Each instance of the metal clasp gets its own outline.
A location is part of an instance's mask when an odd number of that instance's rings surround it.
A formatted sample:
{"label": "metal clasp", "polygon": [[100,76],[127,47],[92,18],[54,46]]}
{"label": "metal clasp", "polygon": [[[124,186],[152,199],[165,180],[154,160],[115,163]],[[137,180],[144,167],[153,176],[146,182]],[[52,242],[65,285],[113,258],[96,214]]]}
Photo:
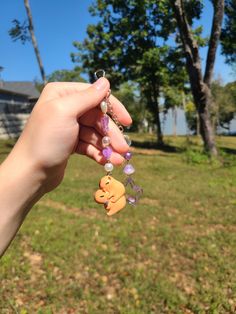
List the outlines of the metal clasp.
{"label": "metal clasp", "polygon": [[102,69],[97,70],[94,74],[95,80],[97,80],[101,77],[105,77],[106,74],[104,70]]}

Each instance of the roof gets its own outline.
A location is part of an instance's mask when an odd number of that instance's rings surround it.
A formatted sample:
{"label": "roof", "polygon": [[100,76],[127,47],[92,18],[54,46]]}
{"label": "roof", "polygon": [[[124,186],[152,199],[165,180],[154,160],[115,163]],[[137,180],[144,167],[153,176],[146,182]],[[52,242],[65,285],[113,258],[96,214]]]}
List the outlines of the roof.
{"label": "roof", "polygon": [[39,98],[40,94],[36,87],[34,83],[29,81],[20,81],[16,82],[12,81],[1,81],[0,84],[0,91],[8,92],[16,94],[24,95],[28,96],[29,99]]}

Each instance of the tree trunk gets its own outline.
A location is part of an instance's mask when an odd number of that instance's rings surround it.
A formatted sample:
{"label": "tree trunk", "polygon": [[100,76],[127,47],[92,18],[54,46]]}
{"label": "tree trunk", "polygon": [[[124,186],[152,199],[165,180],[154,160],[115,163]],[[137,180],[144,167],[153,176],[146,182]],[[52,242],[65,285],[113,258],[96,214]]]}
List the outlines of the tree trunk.
{"label": "tree trunk", "polygon": [[200,125],[199,118],[199,114],[197,111],[196,120],[197,120],[196,123],[197,123],[196,128],[196,134],[199,138],[200,134]]}
{"label": "tree trunk", "polygon": [[29,0],[24,0],[24,4],[26,9],[27,14],[29,23],[29,30],[31,37],[32,42],[37,60],[39,67],[43,83],[44,83],[44,86],[47,82],[46,77],[40,54],[37,43],[36,38],[34,33],[34,29],[32,16],[30,7],[29,2]]}
{"label": "tree trunk", "polygon": [[200,133],[204,142],[204,146],[206,151],[207,151],[213,156],[217,156],[217,151],[215,143],[214,131],[211,123],[210,114],[208,108],[207,104],[203,109],[201,106],[198,112],[199,116],[199,123]]}
{"label": "tree trunk", "polygon": [[156,113],[155,111],[156,117],[157,135],[157,145],[162,145],[164,144],[162,131],[160,118],[159,101],[158,103],[159,92],[156,87],[156,82],[153,81],[152,88],[153,86],[153,103]]}
{"label": "tree trunk", "polygon": [[213,128],[211,123],[210,114],[210,108],[212,104],[212,99],[210,89],[215,59],[216,51],[220,34],[224,10],[224,0],[217,0],[213,1],[214,11],[214,15],[212,24],[211,35],[209,44],[207,61],[205,74],[203,79],[202,73],[201,60],[199,54],[199,46],[194,38],[184,10],[183,0],[172,0],[171,3],[174,11],[186,59],[186,65],[190,80],[191,87],[197,111],[199,115],[200,133],[204,142],[205,149],[213,156],[217,156],[217,151],[215,143]]}
{"label": "tree trunk", "polygon": [[[187,61],[187,68],[189,75],[191,86],[192,92],[197,110],[198,114],[199,130],[204,143],[204,147],[207,152],[212,156],[217,156],[217,148],[216,150],[214,131],[211,121],[210,113],[210,109],[212,104],[212,97],[211,92],[207,85],[203,81],[201,77],[201,72],[198,70],[201,69],[200,58],[198,63],[197,61],[194,65]],[[188,56],[187,59],[188,61]]]}
{"label": "tree trunk", "polygon": [[160,114],[159,109],[159,105],[157,104],[156,122],[157,130],[157,143],[158,145],[162,145],[164,144],[163,140],[163,136],[161,127]]}

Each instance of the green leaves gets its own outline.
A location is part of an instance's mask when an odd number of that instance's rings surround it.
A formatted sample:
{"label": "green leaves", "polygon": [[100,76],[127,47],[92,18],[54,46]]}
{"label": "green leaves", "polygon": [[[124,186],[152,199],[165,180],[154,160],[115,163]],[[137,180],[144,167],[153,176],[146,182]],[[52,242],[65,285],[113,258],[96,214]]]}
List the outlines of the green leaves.
{"label": "green leaves", "polygon": [[29,32],[29,25],[27,21],[26,20],[21,23],[19,20],[15,19],[12,22],[13,26],[8,32],[10,36],[13,40],[14,41],[20,40],[24,45],[26,41],[30,41],[31,39]]}
{"label": "green leaves", "polygon": [[61,82],[59,81],[66,82],[85,82],[85,81],[81,76],[82,69],[78,67],[76,67],[72,70],[59,70],[55,71],[48,76],[48,82]]}
{"label": "green leaves", "polygon": [[216,106],[215,107],[215,112],[212,114],[216,115],[220,126],[226,129],[229,129],[229,125],[230,121],[234,118],[234,115],[236,111],[236,82],[230,83],[224,86],[219,81],[215,81],[212,85],[212,92]]}
{"label": "green leaves", "polygon": [[236,1],[234,0],[226,0],[225,5],[225,13],[226,15],[223,29],[222,30],[221,38],[222,44],[222,52],[226,57],[227,62],[231,64],[236,64]]}

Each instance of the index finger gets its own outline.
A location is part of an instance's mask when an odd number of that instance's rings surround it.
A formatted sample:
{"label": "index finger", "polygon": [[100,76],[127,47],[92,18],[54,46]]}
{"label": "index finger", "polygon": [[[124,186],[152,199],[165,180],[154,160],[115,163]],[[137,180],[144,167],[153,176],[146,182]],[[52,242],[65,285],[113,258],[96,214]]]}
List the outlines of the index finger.
{"label": "index finger", "polygon": [[[53,94],[49,96],[47,92],[47,98],[48,96],[50,101],[50,97],[53,98],[57,97],[58,95],[62,95],[63,92],[68,96],[78,92],[79,91],[83,91],[89,88],[92,84],[87,83],[69,82],[55,82],[48,85],[53,84],[54,88],[50,90],[52,90]],[[125,107],[116,97],[111,94],[109,98],[109,100],[113,108],[112,108],[114,113],[117,117],[119,122],[124,126],[128,126],[132,124],[132,119],[129,114]],[[42,98],[45,95],[41,95]]]}
{"label": "index finger", "polygon": [[127,126],[131,125],[132,123],[132,119],[129,114],[125,107],[115,96],[111,95],[110,94],[110,99],[109,99],[112,105],[113,112],[114,112],[118,119],[118,120],[122,125]]}

